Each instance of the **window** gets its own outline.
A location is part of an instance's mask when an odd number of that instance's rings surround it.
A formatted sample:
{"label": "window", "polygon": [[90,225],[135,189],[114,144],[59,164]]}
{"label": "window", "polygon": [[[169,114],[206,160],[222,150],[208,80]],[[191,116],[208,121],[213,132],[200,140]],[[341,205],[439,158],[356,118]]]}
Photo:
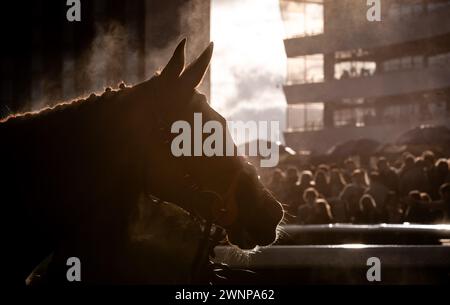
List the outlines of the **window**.
{"label": "window", "polygon": [[281,0],[280,3],[282,19],[283,19],[286,37],[300,36],[315,35],[323,33],[323,4],[319,3],[303,3],[299,1]]}
{"label": "window", "polygon": [[289,130],[293,130],[308,131],[319,130],[323,128],[323,117],[324,107],[323,103],[306,103],[304,104],[288,105],[287,114],[287,124]]}
{"label": "window", "polygon": [[384,71],[388,72],[391,71],[395,71],[400,69],[400,60],[398,59],[390,59],[392,60],[388,60],[383,63]]}
{"label": "window", "polygon": [[354,62],[345,62],[339,63],[335,65],[335,79],[341,79],[357,77],[361,77],[373,75],[375,72],[376,66],[375,62],[369,62],[358,61]]}
{"label": "window", "polygon": [[288,83],[307,83],[320,82],[324,80],[323,67],[323,54],[318,54],[314,55],[304,56],[292,58],[288,58],[287,65],[288,63],[288,71],[287,75]]}
{"label": "window", "polygon": [[400,58],[396,58],[388,60],[383,63],[384,70],[385,72],[401,70],[416,69],[418,69],[423,68],[424,62],[424,57],[420,55],[416,56],[407,56]]}
{"label": "window", "polygon": [[445,53],[432,56],[429,59],[429,66],[439,67],[445,66],[449,66],[450,64],[450,51],[449,53]]}
{"label": "window", "polygon": [[356,107],[354,108],[348,108],[336,110],[334,113],[334,123],[336,127],[352,126],[353,127],[362,127],[374,124],[375,118],[375,109],[371,107]]}
{"label": "window", "polygon": [[424,63],[423,56],[414,56],[413,59],[413,64],[414,68],[422,68],[423,66],[423,61]]}
{"label": "window", "polygon": [[412,67],[412,58],[410,57],[403,57],[401,60],[401,65],[402,69],[411,69]]}

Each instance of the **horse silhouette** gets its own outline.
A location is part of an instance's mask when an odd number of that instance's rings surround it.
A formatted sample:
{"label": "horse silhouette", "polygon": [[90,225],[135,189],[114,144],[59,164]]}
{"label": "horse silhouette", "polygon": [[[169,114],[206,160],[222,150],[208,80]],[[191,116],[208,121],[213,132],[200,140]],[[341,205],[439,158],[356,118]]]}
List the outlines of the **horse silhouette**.
{"label": "horse silhouette", "polygon": [[[225,119],[210,107],[205,96],[196,91],[209,65],[213,50],[212,42],[195,61],[185,67],[185,40],[182,40],[164,69],[149,80],[130,88],[122,86],[117,90],[108,89],[100,96],[92,95],[88,98],[44,109],[38,112],[11,116],[0,123],[1,163],[2,182],[1,189],[4,277],[12,283],[21,284],[36,265],[51,252],[55,252],[55,265],[63,266],[67,257],[78,257],[82,263],[83,281],[95,283],[129,283],[180,282],[184,279],[155,279],[146,263],[157,258],[148,257],[157,250],[131,240],[129,227],[142,194],[151,194],[203,217],[213,219],[216,224],[226,229],[228,242],[244,250],[273,243],[277,236],[277,227],[283,216],[282,207],[259,180],[256,171],[244,158],[236,156],[173,157],[169,145],[174,137],[170,129],[172,123],[178,120],[193,121],[193,113],[202,113],[204,120],[218,120],[224,128],[224,137],[229,137]],[[213,194],[215,199],[209,204],[199,203],[203,194]],[[164,265],[168,261],[160,260],[156,265]]]}

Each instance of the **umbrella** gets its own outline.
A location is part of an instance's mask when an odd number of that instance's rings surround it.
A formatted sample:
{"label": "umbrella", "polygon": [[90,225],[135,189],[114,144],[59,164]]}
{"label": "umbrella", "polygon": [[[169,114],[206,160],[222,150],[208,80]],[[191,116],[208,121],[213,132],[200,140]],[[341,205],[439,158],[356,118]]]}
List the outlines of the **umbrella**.
{"label": "umbrella", "polygon": [[400,145],[421,146],[435,146],[433,145],[442,146],[448,146],[450,142],[450,131],[447,127],[443,126],[421,126],[412,129],[402,134],[397,140],[396,144]]}
{"label": "umbrella", "polygon": [[406,145],[397,145],[389,143],[382,145],[378,148],[376,152],[383,155],[385,154],[388,155],[398,155],[408,151],[408,146]]}
{"label": "umbrella", "polygon": [[335,157],[343,157],[343,158],[356,155],[361,156],[367,156],[375,153],[380,145],[380,143],[372,139],[362,138],[363,139],[351,140],[340,143],[332,147],[327,153],[327,155]]}

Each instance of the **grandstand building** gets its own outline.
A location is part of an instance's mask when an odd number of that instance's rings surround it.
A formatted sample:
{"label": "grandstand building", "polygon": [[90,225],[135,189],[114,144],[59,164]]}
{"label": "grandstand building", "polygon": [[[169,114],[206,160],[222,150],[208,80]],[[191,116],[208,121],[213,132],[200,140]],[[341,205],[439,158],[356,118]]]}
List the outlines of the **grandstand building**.
{"label": "grandstand building", "polygon": [[[368,8],[366,0],[280,0],[281,11],[289,36],[284,42],[288,63],[287,81],[283,88],[287,102],[287,128],[284,134],[287,145],[295,149],[324,152],[337,143],[357,138],[368,138],[383,142],[394,142],[399,135],[409,129],[424,124],[443,125],[450,126],[450,0],[381,0],[381,22],[368,22],[366,15]],[[300,30],[295,32],[296,25]]]}

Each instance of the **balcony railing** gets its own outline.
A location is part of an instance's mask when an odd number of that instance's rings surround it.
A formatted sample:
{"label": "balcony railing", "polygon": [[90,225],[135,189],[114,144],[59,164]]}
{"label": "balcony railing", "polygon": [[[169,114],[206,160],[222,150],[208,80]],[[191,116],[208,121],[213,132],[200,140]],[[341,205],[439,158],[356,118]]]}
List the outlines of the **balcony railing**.
{"label": "balcony railing", "polygon": [[341,51],[359,49],[369,49],[426,39],[438,36],[445,35],[450,33],[450,7],[446,6],[424,15],[407,18],[382,20],[384,22],[364,22],[360,24],[354,24],[351,26],[337,27],[322,34],[298,38],[289,38],[284,41],[286,53],[288,57],[292,57],[323,53],[330,53]]}
{"label": "balcony railing", "polygon": [[365,98],[391,96],[448,88],[450,87],[450,66],[446,65],[441,67],[431,67],[423,69],[408,70],[402,71],[392,71],[388,73],[376,74],[369,76],[329,81],[325,82],[306,84],[287,85],[283,87],[288,104],[294,104],[321,101],[336,101],[348,98]]}

